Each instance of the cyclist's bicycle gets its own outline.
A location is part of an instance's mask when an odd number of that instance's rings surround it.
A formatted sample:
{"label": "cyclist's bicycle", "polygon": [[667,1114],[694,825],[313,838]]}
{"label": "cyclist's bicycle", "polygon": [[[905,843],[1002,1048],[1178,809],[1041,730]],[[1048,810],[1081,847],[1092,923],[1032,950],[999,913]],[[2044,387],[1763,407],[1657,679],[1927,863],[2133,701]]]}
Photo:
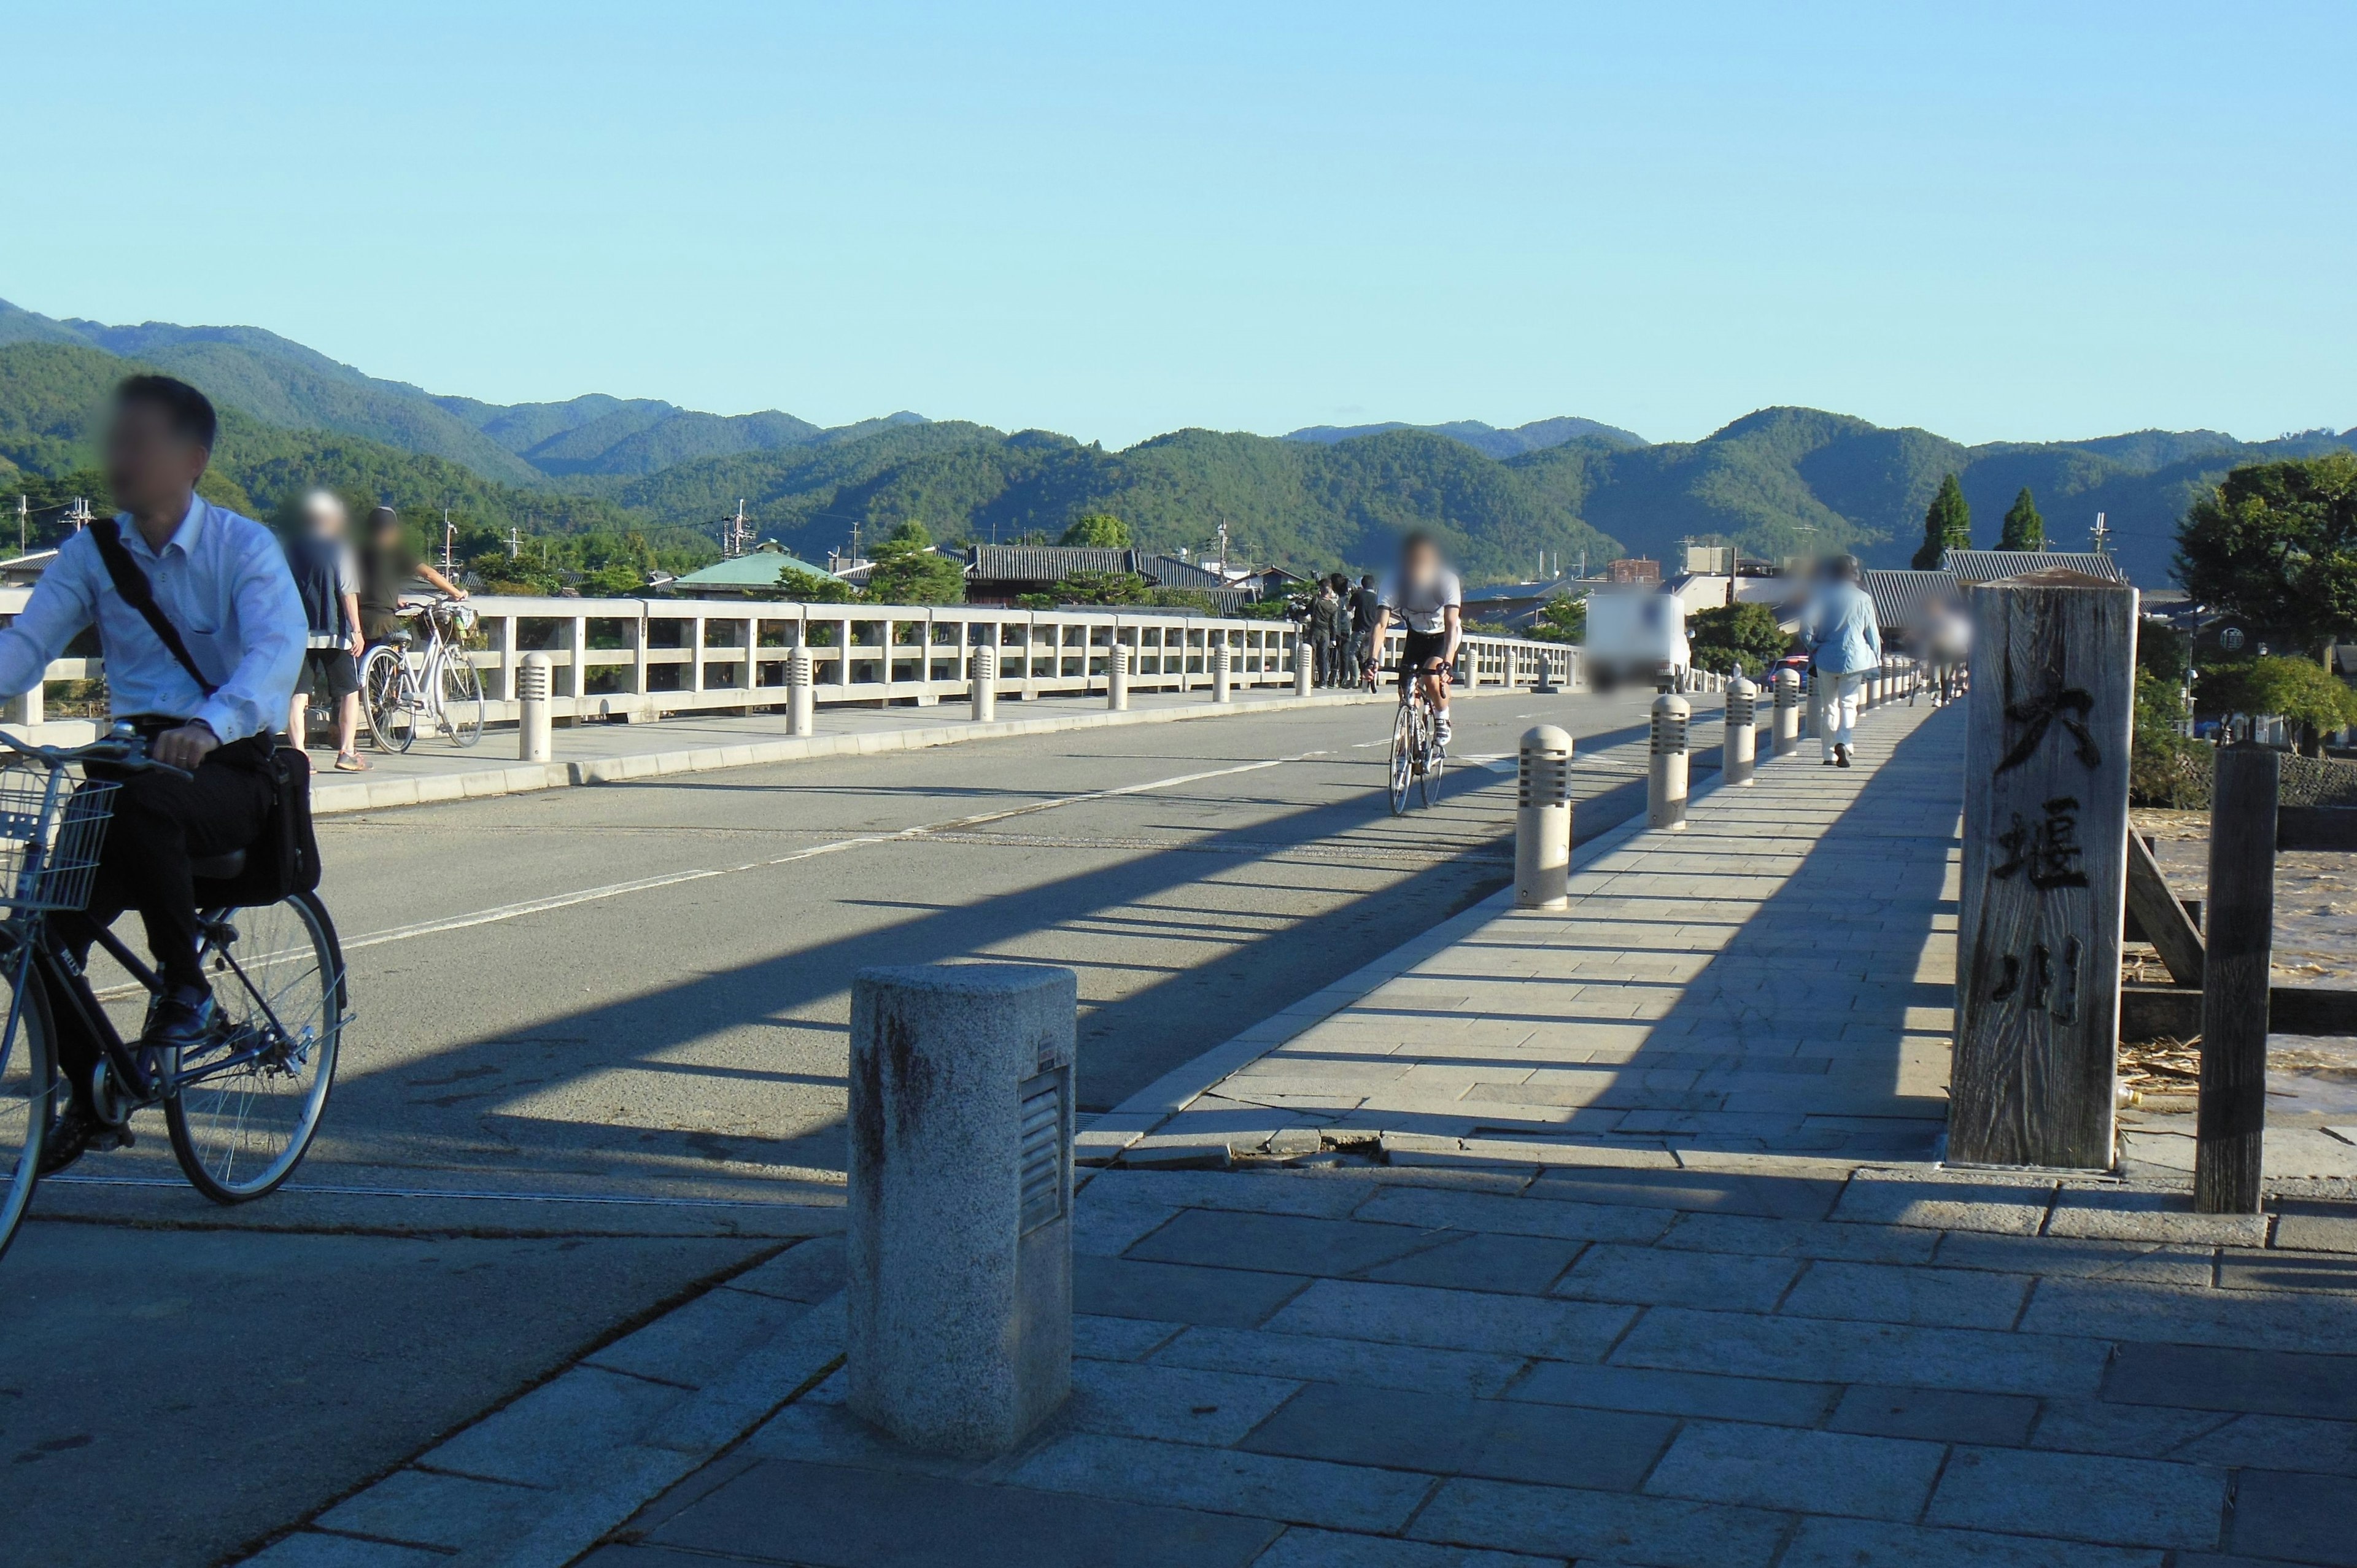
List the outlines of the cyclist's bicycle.
{"label": "cyclist's bicycle", "polygon": [[[93,744],[70,748],[27,746],[0,733],[0,747],[16,755],[0,767],[0,988],[5,988],[5,1023],[0,1026],[0,1252],[5,1252],[33,1195],[50,1119],[66,1097],[57,1074],[59,1029],[78,1027],[101,1048],[90,1109],[125,1146],[134,1112],[160,1104],[176,1159],[190,1183],[213,1201],[233,1205],[264,1196],[283,1183],[301,1160],[320,1124],[350,1009],[339,946],[327,910],[314,893],[298,892],[265,907],[242,908],[209,901],[243,871],[244,852],[199,861],[195,866],[202,937],[199,956],[216,996],[216,1025],[203,1046],[187,1052],[125,1044],[106,1004],[154,1009],[166,983],[109,930],[96,941],[132,980],[101,992],[51,927],[50,915],[87,904],[118,783],[75,774],[85,762],[123,773],[164,768],[126,725]],[[54,998],[70,1015],[53,1015]]]}
{"label": "cyclist's bicycle", "polygon": [[1437,737],[1437,714],[1426,689],[1425,671],[1412,672],[1405,682],[1395,720],[1389,759],[1388,795],[1394,815],[1406,811],[1412,791],[1420,793],[1423,803],[1428,808],[1438,800],[1446,755]]}
{"label": "cyclist's bicycle", "polygon": [[[371,735],[382,751],[407,752],[423,720],[459,747],[472,746],[479,740],[486,716],[486,699],[480,674],[467,656],[463,645],[477,616],[471,606],[444,597],[398,612],[404,624],[391,640],[370,649],[360,670],[362,705]],[[415,651],[414,623],[425,627],[425,648]]]}

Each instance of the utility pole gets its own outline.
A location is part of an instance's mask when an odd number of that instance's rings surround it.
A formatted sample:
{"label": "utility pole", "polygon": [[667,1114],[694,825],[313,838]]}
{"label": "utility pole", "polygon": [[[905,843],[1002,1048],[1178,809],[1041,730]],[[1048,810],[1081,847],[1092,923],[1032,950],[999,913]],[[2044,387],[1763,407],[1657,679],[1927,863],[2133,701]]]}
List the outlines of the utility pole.
{"label": "utility pole", "polygon": [[444,555],[442,569],[446,576],[455,573],[454,545],[455,540],[455,526],[450,520],[449,508],[446,506],[443,510],[445,530],[443,544]]}
{"label": "utility pole", "polygon": [[509,538],[507,542],[511,562],[519,558],[522,540],[519,531],[511,524]]}
{"label": "utility pole", "polygon": [[87,498],[75,497],[68,514],[69,519],[77,533],[85,528],[91,520],[92,515]]}
{"label": "utility pole", "polygon": [[2105,512],[2098,511],[2092,533],[2093,545],[2096,553],[2108,556],[2108,531]]}
{"label": "utility pole", "polygon": [[722,520],[724,558],[736,558],[750,553],[750,529],[746,518],[744,498],[739,498],[734,517]]}
{"label": "utility pole", "polygon": [[27,554],[28,533],[28,497],[20,492],[18,508],[19,524],[19,555]]}

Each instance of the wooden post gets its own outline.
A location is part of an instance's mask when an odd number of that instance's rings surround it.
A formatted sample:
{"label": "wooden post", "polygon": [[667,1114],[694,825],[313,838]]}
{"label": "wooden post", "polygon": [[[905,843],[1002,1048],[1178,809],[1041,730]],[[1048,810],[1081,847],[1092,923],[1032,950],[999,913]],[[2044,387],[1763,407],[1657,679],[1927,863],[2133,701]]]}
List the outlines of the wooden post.
{"label": "wooden post", "polygon": [[2132,587],[2070,571],[2049,570],[1974,588],[1975,665],[1965,759],[1963,875],[1949,1158],[1959,1163],[2108,1170],[2114,1162],[2117,1030],[2126,866],[2127,791],[2137,594]]}
{"label": "wooden post", "polygon": [[2210,850],[2210,876],[2203,930],[2206,942],[2194,1207],[2203,1213],[2255,1214],[2260,1211],[2275,863],[2280,758],[2271,750],[2239,745],[2219,752],[2215,765]]}

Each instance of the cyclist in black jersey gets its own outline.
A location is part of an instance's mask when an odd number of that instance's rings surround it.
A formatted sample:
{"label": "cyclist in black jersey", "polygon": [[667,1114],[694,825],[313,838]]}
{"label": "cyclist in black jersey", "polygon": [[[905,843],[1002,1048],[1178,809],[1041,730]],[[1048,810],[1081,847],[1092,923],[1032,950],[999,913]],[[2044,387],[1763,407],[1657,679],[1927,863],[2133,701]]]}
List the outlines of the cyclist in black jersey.
{"label": "cyclist in black jersey", "polygon": [[1398,669],[1403,693],[1410,678],[1420,679],[1436,714],[1435,739],[1444,749],[1451,737],[1448,681],[1461,639],[1461,585],[1458,576],[1445,566],[1437,542],[1427,533],[1411,532],[1403,540],[1397,570],[1384,582],[1370,640],[1371,656],[1379,660],[1390,623],[1396,616],[1407,631]]}

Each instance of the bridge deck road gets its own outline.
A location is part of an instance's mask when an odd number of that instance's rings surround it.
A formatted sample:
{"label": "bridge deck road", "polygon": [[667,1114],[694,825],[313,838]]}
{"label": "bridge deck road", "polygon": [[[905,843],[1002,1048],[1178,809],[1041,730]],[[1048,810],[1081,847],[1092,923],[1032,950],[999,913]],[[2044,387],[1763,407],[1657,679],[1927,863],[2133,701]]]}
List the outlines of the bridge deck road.
{"label": "bridge deck road", "polygon": [[[1646,697],[1516,694],[1463,701],[1444,800],[1394,819],[1382,797],[1388,704],[1114,728],[759,768],[322,820],[328,897],[345,937],[356,1011],[325,1128],[295,1183],[262,1203],[221,1211],[179,1183],[157,1119],[135,1149],[91,1159],[44,1189],[1,1274],[14,1322],[0,1341],[0,1509],[16,1520],[0,1562],[205,1563],[323,1503],[705,1281],[837,1224],[849,979],[859,966],[991,956],[1068,964],[1081,974],[1081,1102],[1097,1110],[1433,925],[1511,880],[1515,740],[1534,722],[1558,723],[1577,736],[1582,838],[1642,810]],[[250,1459],[192,1482],[189,1454],[234,1452]],[[1716,739],[1716,699],[1696,702],[1697,740]]]}

